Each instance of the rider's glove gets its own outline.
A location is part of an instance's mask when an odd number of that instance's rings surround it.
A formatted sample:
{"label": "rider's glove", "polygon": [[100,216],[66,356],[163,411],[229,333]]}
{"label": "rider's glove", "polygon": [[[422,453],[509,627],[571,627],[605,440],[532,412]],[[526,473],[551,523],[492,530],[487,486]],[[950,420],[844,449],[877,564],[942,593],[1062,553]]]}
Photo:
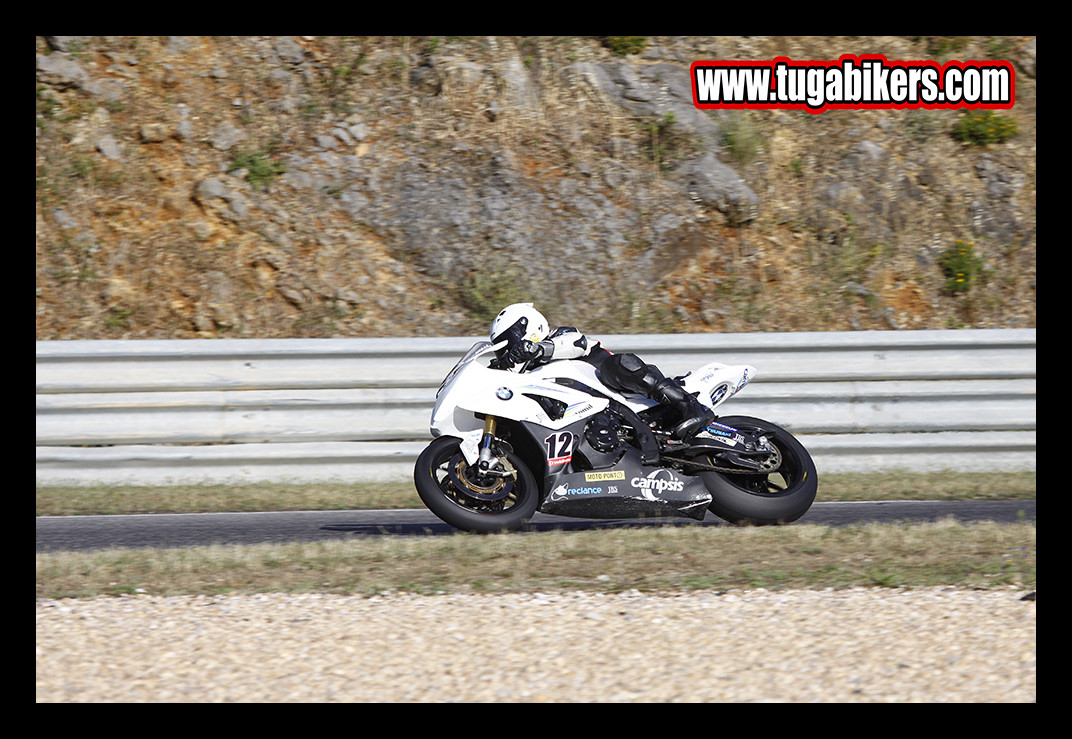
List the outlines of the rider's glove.
{"label": "rider's glove", "polygon": [[527,340],[523,340],[510,347],[507,353],[507,359],[514,364],[523,364],[531,360],[539,358],[543,356],[543,347],[538,343]]}

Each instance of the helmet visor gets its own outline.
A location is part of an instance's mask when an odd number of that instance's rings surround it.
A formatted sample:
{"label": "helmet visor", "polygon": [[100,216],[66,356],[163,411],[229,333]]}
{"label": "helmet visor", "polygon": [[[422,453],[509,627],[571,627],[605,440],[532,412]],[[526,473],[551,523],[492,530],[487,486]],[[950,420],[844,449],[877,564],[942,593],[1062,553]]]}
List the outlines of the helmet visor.
{"label": "helmet visor", "polygon": [[498,343],[502,341],[507,341],[507,345],[495,353],[501,357],[510,348],[515,346],[526,337],[528,322],[527,318],[522,317],[509,326],[491,338],[492,343]]}

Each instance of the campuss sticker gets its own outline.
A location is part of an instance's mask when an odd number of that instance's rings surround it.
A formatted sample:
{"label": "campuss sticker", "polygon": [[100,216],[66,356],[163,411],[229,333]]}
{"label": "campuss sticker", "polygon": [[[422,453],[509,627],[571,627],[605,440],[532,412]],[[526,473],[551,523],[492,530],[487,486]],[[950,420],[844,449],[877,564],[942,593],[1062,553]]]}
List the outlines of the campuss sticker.
{"label": "campuss sticker", "polygon": [[1012,64],[1006,61],[952,61],[942,64],[932,61],[891,61],[879,54],[855,56],[847,54],[834,61],[794,61],[786,57],[777,57],[768,61],[696,61],[690,66],[694,104],[699,108],[788,108],[820,113],[828,109],[909,108],[1012,108],[1015,98],[1015,74]]}

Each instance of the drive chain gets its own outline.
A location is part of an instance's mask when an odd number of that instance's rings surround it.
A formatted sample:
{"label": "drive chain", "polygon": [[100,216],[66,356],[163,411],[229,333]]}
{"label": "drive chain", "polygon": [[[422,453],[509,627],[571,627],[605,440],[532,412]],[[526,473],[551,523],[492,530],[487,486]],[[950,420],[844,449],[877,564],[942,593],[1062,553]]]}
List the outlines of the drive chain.
{"label": "drive chain", "polygon": [[738,467],[727,468],[709,464],[691,459],[680,458],[663,455],[660,459],[664,461],[676,462],[696,467],[702,468],[706,471],[711,471],[720,473],[735,474],[739,475],[744,474],[768,474],[776,470],[765,471],[761,470],[749,470]]}

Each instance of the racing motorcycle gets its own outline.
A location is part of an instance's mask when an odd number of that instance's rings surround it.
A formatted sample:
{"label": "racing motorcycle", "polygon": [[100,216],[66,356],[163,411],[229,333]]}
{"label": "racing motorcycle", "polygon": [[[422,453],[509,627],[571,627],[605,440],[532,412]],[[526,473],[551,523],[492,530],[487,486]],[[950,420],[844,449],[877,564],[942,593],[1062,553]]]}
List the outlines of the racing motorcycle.
{"label": "racing motorcycle", "polygon": [[[559,360],[533,367],[531,361],[512,369],[500,368],[495,354],[506,344],[481,341],[474,344],[444,379],[438,390],[429,428],[434,439],[417,458],[414,474],[416,488],[424,504],[440,519],[459,530],[484,533],[518,530],[536,513],[604,519],[658,517],[704,518],[707,511],[734,524],[770,525],[794,522],[810,508],[817,491],[816,469],[809,453],[789,432],[767,421],[747,416],[721,416],[687,441],[672,439],[670,431],[678,420],[675,410],[642,396],[619,394],[603,384],[594,365],[580,360]],[[716,409],[755,377],[755,367],[711,362],[675,380],[707,406]]]}

